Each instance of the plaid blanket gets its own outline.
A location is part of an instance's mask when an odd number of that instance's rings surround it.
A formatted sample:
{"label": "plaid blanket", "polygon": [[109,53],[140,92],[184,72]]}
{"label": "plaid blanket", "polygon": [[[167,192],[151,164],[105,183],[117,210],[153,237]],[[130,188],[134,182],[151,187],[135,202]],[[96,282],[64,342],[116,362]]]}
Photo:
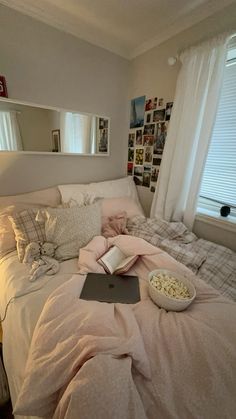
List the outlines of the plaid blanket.
{"label": "plaid blanket", "polygon": [[155,218],[152,219],[141,216],[137,216],[128,220],[127,227],[129,234],[144,239],[150,243],[164,250],[175,259],[182,263],[190,269],[197,275],[230,299],[236,301],[236,253],[227,248],[209,241],[197,238],[195,234],[189,231],[183,223],[179,222],[169,222]]}

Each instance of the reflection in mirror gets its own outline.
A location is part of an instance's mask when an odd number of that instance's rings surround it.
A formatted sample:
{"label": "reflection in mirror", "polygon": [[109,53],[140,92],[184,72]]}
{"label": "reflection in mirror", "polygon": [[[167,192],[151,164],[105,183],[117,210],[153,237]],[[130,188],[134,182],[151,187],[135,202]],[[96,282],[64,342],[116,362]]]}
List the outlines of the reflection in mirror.
{"label": "reflection in mirror", "polygon": [[42,108],[38,106],[14,102],[5,99],[0,101],[0,151],[20,151],[65,153],[109,155],[109,118],[94,115],[55,109]]}

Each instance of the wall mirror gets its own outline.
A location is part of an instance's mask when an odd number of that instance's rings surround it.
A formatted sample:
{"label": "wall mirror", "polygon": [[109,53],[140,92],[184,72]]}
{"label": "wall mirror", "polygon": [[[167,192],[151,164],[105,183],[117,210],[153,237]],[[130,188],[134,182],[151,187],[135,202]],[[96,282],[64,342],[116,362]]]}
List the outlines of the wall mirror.
{"label": "wall mirror", "polygon": [[7,99],[0,99],[0,151],[29,152],[44,152],[63,153],[90,155],[109,155],[110,119],[107,117],[89,114],[68,110],[49,107],[44,107],[33,104]]}

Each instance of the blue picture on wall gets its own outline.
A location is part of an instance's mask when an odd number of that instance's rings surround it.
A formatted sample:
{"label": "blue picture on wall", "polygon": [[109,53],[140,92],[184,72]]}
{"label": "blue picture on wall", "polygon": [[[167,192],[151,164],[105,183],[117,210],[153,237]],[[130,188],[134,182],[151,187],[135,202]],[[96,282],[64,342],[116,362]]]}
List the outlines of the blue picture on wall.
{"label": "blue picture on wall", "polygon": [[144,125],[144,121],[145,101],[145,96],[142,96],[131,100],[130,122],[130,128],[134,128],[143,126]]}

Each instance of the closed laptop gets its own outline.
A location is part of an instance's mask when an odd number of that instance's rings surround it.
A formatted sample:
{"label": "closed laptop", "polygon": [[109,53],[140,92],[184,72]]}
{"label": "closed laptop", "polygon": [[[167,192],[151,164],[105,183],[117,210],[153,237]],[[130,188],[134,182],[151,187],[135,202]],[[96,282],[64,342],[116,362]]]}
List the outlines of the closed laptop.
{"label": "closed laptop", "polygon": [[140,299],[139,281],[137,276],[121,275],[114,275],[95,273],[88,273],[80,296],[81,299],[89,300],[93,300],[103,302],[132,304],[137,303]]}

